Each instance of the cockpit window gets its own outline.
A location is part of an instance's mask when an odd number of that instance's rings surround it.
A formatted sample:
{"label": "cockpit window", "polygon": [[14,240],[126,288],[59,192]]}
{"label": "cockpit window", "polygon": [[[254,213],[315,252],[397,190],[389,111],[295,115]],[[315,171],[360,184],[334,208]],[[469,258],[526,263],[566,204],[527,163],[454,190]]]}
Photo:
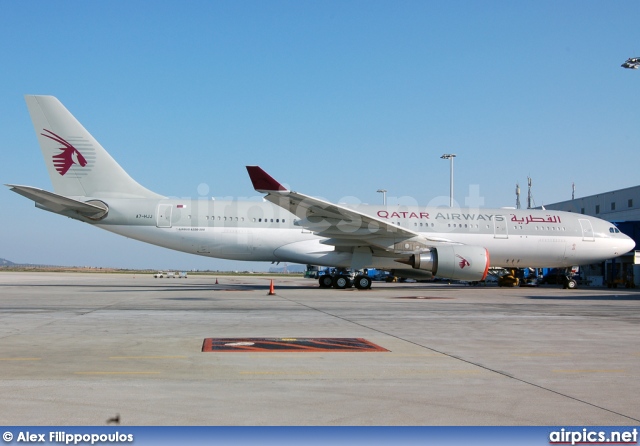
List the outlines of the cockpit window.
{"label": "cockpit window", "polygon": [[609,230],[610,233],[620,233],[619,229],[618,229],[614,227],[610,227]]}

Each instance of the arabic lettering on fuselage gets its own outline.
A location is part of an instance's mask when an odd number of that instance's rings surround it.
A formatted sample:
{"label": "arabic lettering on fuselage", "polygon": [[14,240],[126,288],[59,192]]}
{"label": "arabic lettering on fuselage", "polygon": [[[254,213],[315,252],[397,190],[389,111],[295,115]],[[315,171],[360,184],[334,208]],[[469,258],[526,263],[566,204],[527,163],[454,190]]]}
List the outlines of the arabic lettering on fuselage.
{"label": "arabic lettering on fuselage", "polygon": [[531,214],[520,218],[514,214],[509,214],[512,215],[511,221],[517,223],[521,224],[540,223],[551,223],[558,224],[562,222],[559,216],[546,214],[546,217],[535,217]]}
{"label": "arabic lettering on fuselage", "polygon": [[504,216],[500,215],[488,214],[462,213],[443,213],[439,212],[432,218],[429,213],[423,212],[395,211],[392,212],[384,210],[380,210],[376,212],[378,217],[386,219],[417,219],[430,220],[428,219],[443,220],[470,221],[504,221]]}

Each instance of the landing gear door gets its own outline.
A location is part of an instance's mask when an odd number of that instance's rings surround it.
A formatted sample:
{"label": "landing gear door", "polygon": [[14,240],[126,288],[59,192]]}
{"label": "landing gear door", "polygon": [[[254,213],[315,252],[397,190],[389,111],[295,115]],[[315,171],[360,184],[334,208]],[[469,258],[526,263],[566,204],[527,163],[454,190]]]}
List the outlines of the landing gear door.
{"label": "landing gear door", "polygon": [[595,241],[594,233],[592,225],[590,220],[584,219],[579,219],[579,221],[582,231],[583,241]]}
{"label": "landing gear door", "polygon": [[157,210],[157,228],[170,228],[172,225],[171,221],[172,211],[172,205],[168,204],[159,204]]}

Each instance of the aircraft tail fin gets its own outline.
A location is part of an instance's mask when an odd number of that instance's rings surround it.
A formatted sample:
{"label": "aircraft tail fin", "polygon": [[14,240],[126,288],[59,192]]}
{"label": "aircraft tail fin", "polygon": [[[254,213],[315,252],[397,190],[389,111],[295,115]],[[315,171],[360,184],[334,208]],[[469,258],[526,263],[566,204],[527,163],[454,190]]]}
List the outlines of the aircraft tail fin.
{"label": "aircraft tail fin", "polygon": [[52,96],[37,96],[27,95],[25,98],[45,161],[55,193],[64,196],[108,198],[161,198],[161,196],[143,187],[128,175],[124,170],[61,103],[58,99]]}

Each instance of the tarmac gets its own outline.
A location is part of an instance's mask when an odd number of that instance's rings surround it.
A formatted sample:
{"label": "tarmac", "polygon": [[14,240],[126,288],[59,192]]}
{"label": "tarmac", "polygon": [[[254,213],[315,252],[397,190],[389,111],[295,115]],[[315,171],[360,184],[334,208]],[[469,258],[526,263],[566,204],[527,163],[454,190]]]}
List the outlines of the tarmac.
{"label": "tarmac", "polygon": [[[640,291],[626,289],[584,288],[564,290],[557,286],[526,288],[473,287],[440,283],[375,283],[370,291],[319,289],[316,280],[284,277],[194,276],[184,279],[154,279],[151,275],[66,273],[0,272],[0,425],[104,425],[117,416],[122,425],[313,425],[348,426],[373,425],[552,425],[556,426],[633,425],[640,423]],[[322,339],[333,338],[361,339],[382,349],[373,351],[203,351],[203,341],[212,338]],[[270,279],[274,279],[275,295],[268,295]]]}

